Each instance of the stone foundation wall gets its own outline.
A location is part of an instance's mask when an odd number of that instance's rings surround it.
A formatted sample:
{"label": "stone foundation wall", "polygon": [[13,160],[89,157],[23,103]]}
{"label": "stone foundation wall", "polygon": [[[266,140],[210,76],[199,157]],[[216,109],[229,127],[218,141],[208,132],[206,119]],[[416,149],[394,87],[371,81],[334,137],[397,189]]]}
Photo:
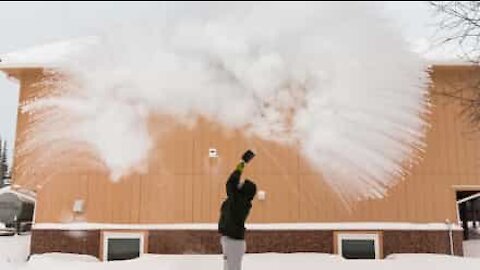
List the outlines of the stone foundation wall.
{"label": "stone foundation wall", "polygon": [[[309,230],[302,231],[294,230],[271,231],[248,231],[246,237],[248,253],[281,252],[287,253],[296,252],[334,253],[334,232]],[[219,241],[220,236],[216,231],[206,230],[150,230],[148,234],[148,248],[146,252],[160,254],[221,254],[221,247]],[[100,230],[76,231],[54,230],[32,230],[31,254],[38,254],[52,252],[61,252],[83,254],[99,257],[100,251]],[[395,253],[429,253],[450,254],[450,248],[448,231],[383,231],[383,252],[384,256]],[[463,256],[462,239],[462,231],[455,231],[453,235],[455,255]]]}

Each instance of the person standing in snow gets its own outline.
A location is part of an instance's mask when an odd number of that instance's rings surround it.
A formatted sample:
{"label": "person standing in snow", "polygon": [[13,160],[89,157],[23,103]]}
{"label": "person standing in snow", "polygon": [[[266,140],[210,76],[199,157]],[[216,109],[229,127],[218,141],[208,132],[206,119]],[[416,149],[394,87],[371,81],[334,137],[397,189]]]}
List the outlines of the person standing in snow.
{"label": "person standing in snow", "polygon": [[241,183],[241,175],[246,165],[255,155],[252,151],[248,150],[242,157],[241,161],[236,168],[231,174],[226,184],[227,199],[222,203],[220,217],[218,225],[218,230],[222,236],[220,240],[222,248],[224,263],[224,270],[241,270],[242,258],[246,251],[245,232],[245,222],[252,206],[252,201],[256,193],[256,187],[255,183],[247,179]]}

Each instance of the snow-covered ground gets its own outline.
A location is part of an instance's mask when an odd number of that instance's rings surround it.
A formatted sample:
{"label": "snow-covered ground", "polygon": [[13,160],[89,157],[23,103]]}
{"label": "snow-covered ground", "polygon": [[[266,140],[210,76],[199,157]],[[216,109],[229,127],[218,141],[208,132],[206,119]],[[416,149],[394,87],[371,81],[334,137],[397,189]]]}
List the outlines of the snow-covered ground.
{"label": "snow-covered ground", "polygon": [[[462,270],[471,269],[478,269],[480,265],[480,259],[473,259],[436,255],[418,254],[400,255],[392,256],[384,260],[344,260],[339,257],[326,254],[313,254],[305,253],[283,254],[267,253],[269,254],[249,254],[244,258],[243,270],[257,270],[272,269],[283,270],[300,269],[304,270],[331,269],[345,270],[349,269],[374,270],[379,269],[408,270],[438,269],[443,270],[461,268]],[[141,270],[145,269],[170,270],[209,270],[222,269],[222,260],[220,255],[145,255],[141,258],[129,261],[113,262],[97,262],[93,259],[86,259],[86,257],[76,258],[76,256],[59,256],[55,253],[54,256],[46,255],[34,257],[30,262],[23,264],[0,264],[0,270],[44,270],[69,269],[78,270],[82,269],[95,270],[128,270],[132,269]]]}
{"label": "snow-covered ground", "polygon": [[[26,261],[28,257],[30,248],[30,235],[24,235],[22,236],[17,235],[13,236],[0,236],[0,262],[18,263]],[[0,267],[1,270],[4,269]]]}
{"label": "snow-covered ground", "polygon": [[[218,255],[145,255],[138,259],[128,261],[102,262],[93,257],[84,255],[64,254],[55,253],[32,256],[29,261],[25,262],[29,248],[30,236],[17,236],[13,237],[0,237],[0,270],[61,270],[68,269],[79,270],[83,269],[94,270],[148,270],[152,269],[161,270],[209,270],[222,269],[222,257]],[[247,254],[244,259],[243,270],[262,270],[266,269],[287,270],[293,269],[310,270],[316,269],[365,270],[388,269],[399,270],[410,269],[408,270],[441,269],[449,270],[458,268],[463,270],[480,269],[480,258],[465,258],[442,255],[422,254],[398,254],[389,256],[384,260],[345,260],[337,255],[312,253],[295,253],[289,254],[267,253],[265,254]]]}
{"label": "snow-covered ground", "polygon": [[463,246],[464,256],[467,257],[471,257],[480,258],[480,239],[476,239],[478,240],[471,240],[465,241],[463,242]]}

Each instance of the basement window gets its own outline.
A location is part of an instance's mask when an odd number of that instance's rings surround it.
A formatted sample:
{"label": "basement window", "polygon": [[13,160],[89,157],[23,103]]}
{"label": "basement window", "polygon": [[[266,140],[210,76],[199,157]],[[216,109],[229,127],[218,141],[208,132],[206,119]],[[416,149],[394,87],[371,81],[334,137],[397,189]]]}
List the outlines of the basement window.
{"label": "basement window", "polygon": [[104,233],[103,248],[103,259],[106,261],[123,260],[127,260],[136,258],[140,257],[143,253],[144,241],[144,237],[143,233],[110,233],[106,232],[108,233]]}
{"label": "basement window", "polygon": [[355,233],[339,233],[337,236],[337,243],[338,253],[342,256],[347,259],[379,259],[380,257],[379,237],[377,233],[369,233],[365,234]]}

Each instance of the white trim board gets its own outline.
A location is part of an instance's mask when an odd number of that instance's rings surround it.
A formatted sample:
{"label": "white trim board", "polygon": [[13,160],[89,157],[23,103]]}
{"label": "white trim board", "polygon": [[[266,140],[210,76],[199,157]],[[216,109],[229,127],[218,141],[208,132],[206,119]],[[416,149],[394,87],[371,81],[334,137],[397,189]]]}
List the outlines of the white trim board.
{"label": "white trim board", "polygon": [[476,190],[480,190],[480,185],[453,185],[451,186],[454,190],[459,191],[467,191]]}
{"label": "white trim board", "polygon": [[[452,230],[459,231],[463,230],[458,224],[436,223],[376,223],[373,222],[369,223],[294,223],[246,224],[247,230],[335,230],[384,230],[421,231],[447,231],[451,228]],[[171,224],[117,224],[95,223],[85,223],[78,222],[74,223],[37,223],[33,225],[33,229],[40,230],[44,229],[55,230],[212,230],[216,231],[219,226],[215,223],[193,223]]]}
{"label": "white trim board", "polygon": [[480,192],[476,193],[472,195],[457,201],[457,204],[461,204],[468,201],[479,198],[480,196]]}

